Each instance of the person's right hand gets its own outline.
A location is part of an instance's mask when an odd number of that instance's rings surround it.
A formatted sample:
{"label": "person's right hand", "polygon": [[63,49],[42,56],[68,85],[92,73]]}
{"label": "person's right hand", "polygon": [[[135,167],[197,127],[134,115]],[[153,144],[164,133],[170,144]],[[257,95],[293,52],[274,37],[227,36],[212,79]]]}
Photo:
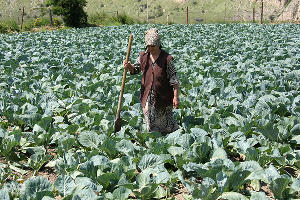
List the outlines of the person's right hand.
{"label": "person's right hand", "polygon": [[129,70],[131,65],[129,60],[127,63],[126,60],[124,60],[123,63],[124,68],[128,70],[128,68]]}

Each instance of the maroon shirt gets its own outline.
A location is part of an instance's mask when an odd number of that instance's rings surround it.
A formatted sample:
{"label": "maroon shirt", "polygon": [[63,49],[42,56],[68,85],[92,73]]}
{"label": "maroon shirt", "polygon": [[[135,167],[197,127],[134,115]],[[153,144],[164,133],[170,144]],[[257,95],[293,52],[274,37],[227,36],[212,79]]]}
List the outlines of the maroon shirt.
{"label": "maroon shirt", "polygon": [[172,56],[163,50],[161,52],[154,64],[154,67],[152,67],[152,61],[150,58],[150,53],[148,52],[142,51],[140,54],[141,70],[143,74],[141,82],[140,100],[143,107],[145,107],[148,96],[151,89],[152,88],[155,99],[155,107],[163,107],[172,106],[173,102],[174,93],[173,92],[173,86],[170,85],[169,80],[167,76],[167,64],[172,60]]}

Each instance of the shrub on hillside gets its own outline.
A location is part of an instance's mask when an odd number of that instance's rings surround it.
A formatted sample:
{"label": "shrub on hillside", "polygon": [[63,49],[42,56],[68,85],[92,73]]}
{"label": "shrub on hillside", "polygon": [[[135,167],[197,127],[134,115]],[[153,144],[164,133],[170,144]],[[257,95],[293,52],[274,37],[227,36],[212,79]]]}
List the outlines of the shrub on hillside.
{"label": "shrub on hillside", "polygon": [[124,24],[134,24],[135,22],[135,20],[129,16],[125,14],[120,14],[122,15],[114,16],[112,17],[112,21],[119,22],[117,23]]}
{"label": "shrub on hillside", "polygon": [[7,23],[6,23],[10,31],[15,32],[19,32],[20,31],[19,26],[17,22],[13,20],[9,20],[11,21],[7,21]]}
{"label": "shrub on hillside", "polygon": [[16,21],[12,20],[8,20],[10,21],[5,21],[0,23],[0,33],[18,32],[20,31],[19,27]]}
{"label": "shrub on hillside", "polygon": [[101,25],[115,25],[132,24],[139,24],[143,23],[125,14],[121,14],[117,16],[111,16],[103,12],[100,13],[96,13],[96,14],[89,15],[89,22],[90,24]]}
{"label": "shrub on hillside", "polygon": [[1,23],[0,24],[0,33],[7,33],[7,28],[5,24]]}
{"label": "shrub on hillside", "polygon": [[34,27],[34,25],[32,21],[31,20],[29,21],[25,21],[23,25],[23,29],[21,30],[28,31],[32,31],[32,30]]}
{"label": "shrub on hillside", "polygon": [[103,12],[99,13],[101,12],[97,12],[97,13],[89,15],[88,20],[88,21],[90,24],[101,25],[105,25],[108,21],[109,23],[109,19],[110,17],[105,13]]}
{"label": "shrub on hillside", "polygon": [[36,27],[46,26],[50,25],[50,20],[47,18],[36,18],[33,22],[33,27],[38,28]]}
{"label": "shrub on hillside", "polygon": [[53,25],[58,27],[62,25],[62,21],[58,18],[54,18],[53,21]]}
{"label": "shrub on hillside", "polygon": [[53,13],[57,15],[61,15],[64,22],[67,26],[74,27],[83,27],[87,25],[87,15],[83,8],[86,6],[87,2],[86,0],[48,0],[47,5],[51,5],[52,7]]}

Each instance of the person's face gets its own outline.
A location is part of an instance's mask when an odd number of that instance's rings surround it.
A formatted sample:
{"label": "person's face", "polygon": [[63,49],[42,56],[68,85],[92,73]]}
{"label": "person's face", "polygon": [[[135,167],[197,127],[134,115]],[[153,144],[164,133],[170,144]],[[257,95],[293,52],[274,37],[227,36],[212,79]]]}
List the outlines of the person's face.
{"label": "person's face", "polygon": [[157,53],[159,50],[159,46],[157,45],[147,45],[147,50],[152,54],[153,53]]}

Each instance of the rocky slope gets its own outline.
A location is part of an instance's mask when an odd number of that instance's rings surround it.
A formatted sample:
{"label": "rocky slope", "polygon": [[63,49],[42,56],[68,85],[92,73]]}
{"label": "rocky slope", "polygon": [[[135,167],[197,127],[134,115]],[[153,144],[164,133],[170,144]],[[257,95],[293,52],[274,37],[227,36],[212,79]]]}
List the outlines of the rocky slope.
{"label": "rocky slope", "polygon": [[[278,22],[282,21],[287,22],[300,22],[300,0],[263,0],[264,14],[264,19],[270,21]],[[237,21],[247,21],[252,20],[253,16],[253,6],[255,9],[255,19],[258,20],[260,19],[261,8],[262,4],[262,0],[224,0],[223,3],[227,8],[224,8],[224,13],[226,10],[232,14],[226,13],[228,20]],[[197,2],[194,0],[173,0],[176,2],[182,4],[188,4],[192,2]],[[203,0],[202,2],[208,4],[212,4],[219,0]],[[211,12],[215,12],[212,9]]]}
{"label": "rocky slope", "polygon": [[[255,9],[255,18],[257,22],[260,18],[261,8],[261,0],[148,0],[150,5],[153,5],[152,12],[158,7],[162,8],[162,15],[155,20],[149,22],[165,23],[167,18],[167,14],[170,14],[169,18],[170,22],[173,18],[175,23],[185,23],[185,8],[189,5],[190,15],[190,23],[196,23],[195,19],[199,19],[205,23],[227,21],[225,22],[244,21],[252,21],[253,17],[253,6]],[[276,22],[300,22],[300,0],[264,0],[264,20]],[[30,19],[38,17],[40,12],[39,8],[46,0],[0,0],[0,21],[6,17],[19,20],[20,22],[21,16],[21,7],[25,7],[26,18]],[[124,0],[122,4],[120,1],[102,0],[87,0],[89,6],[93,1],[92,8],[95,5],[107,5],[107,9],[104,12],[115,12],[117,6],[121,7],[126,7],[127,10],[131,10],[133,12],[127,13],[133,17],[144,19],[147,14],[137,12],[137,5],[146,5],[146,0]],[[117,2],[118,5],[114,5],[112,2]],[[120,9],[120,13],[124,12],[124,10]],[[86,11],[90,12],[89,7]],[[103,9],[99,7],[98,11]]]}
{"label": "rocky slope", "polygon": [[270,18],[268,19],[273,19],[276,21],[298,21],[299,23],[300,17],[300,0],[267,0],[269,1],[265,1],[266,9],[266,15]]}

